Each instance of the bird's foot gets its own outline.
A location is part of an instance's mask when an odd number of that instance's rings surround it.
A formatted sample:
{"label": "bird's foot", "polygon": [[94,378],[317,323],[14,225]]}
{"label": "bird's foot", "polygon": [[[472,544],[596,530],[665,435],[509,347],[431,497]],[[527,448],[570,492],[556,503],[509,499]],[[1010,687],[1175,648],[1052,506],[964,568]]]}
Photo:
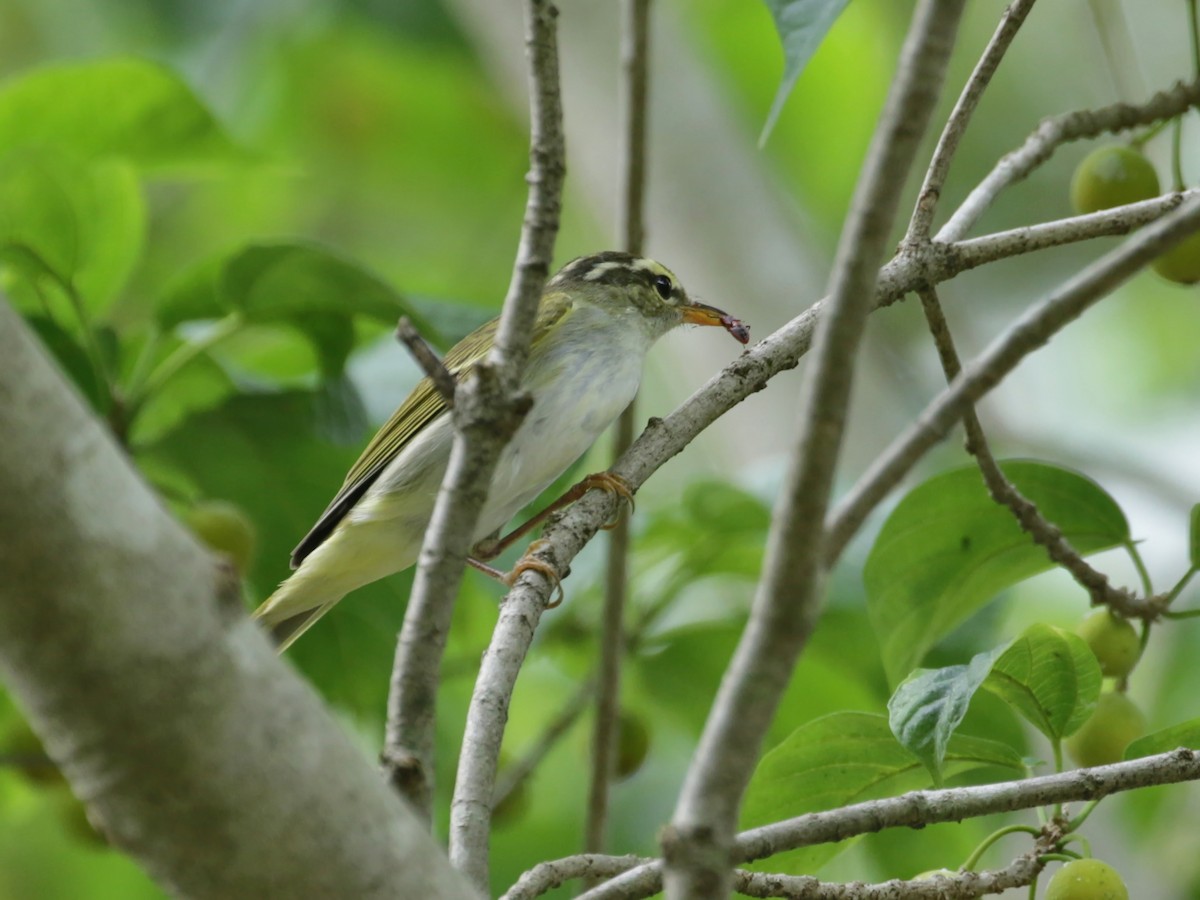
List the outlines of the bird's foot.
{"label": "bird's foot", "polygon": [[617,498],[618,504],[616,513],[601,527],[608,531],[616,526],[620,520],[621,508],[621,501],[628,503],[631,515],[635,509],[634,490],[625,478],[610,471],[604,471],[587,475],[577,486],[578,493],[580,497],[591,489],[600,489],[613,495]]}
{"label": "bird's foot", "polygon": [[547,605],[547,609],[557,607],[565,598],[561,577],[555,567],[549,563],[534,557],[533,554],[546,545],[546,541],[540,539],[530,544],[525,553],[517,562],[512,571],[505,575],[503,580],[511,588],[524,571],[534,571],[543,575],[552,585],[552,593],[551,598]]}

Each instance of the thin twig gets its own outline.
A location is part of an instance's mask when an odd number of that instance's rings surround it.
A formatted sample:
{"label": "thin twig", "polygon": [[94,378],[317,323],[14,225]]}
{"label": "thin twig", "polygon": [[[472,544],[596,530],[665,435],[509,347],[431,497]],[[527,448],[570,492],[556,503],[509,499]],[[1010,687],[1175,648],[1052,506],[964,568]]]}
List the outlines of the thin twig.
{"label": "thin twig", "polygon": [[[961,415],[966,405],[977,400],[997,385],[1023,358],[1046,343],[1054,334],[1154,259],[1200,226],[1200,198],[1193,199],[1077,274],[1002,333],[950,386],[933,400],[915,421],[876,460],[830,515],[825,551],[827,564],[831,565],[874,507],[889,493],[929,448],[942,440]],[[1154,616],[1159,612],[1157,601],[1129,597],[1126,602],[1112,605],[1115,611],[1130,617]]]}
{"label": "thin twig", "polygon": [[965,270],[1003,257],[1008,257],[1099,237],[1124,235],[1160,218],[1189,200],[1200,195],[1200,188],[1166,194],[1159,197],[1093,213],[999,232],[949,245]]}
{"label": "thin twig", "polygon": [[[1061,530],[1042,516],[1035,503],[1026,498],[1004,474],[990,449],[984,431],[973,404],[967,404],[962,417],[966,437],[965,448],[975,459],[992,499],[1010,510],[1023,530],[1038,544],[1043,547],[1052,561],[1066,569],[1091,596],[1093,604],[1117,607],[1129,603],[1129,591],[1112,587],[1105,575],[1086,562],[1064,537]],[[952,382],[962,370],[956,348],[935,289],[931,287],[918,291],[924,313],[948,382]]]}
{"label": "thin twig", "polygon": [[[550,266],[559,222],[565,161],[557,45],[557,10],[549,0],[527,0],[525,10],[531,110],[530,189],[513,278],[489,359],[497,368],[503,397],[515,399],[528,351],[539,301]],[[451,807],[449,854],[452,863],[482,890],[487,891],[490,822],[499,750],[511,692],[493,694],[491,687],[496,660],[485,656],[468,712]],[[498,451],[490,459],[487,478],[478,482],[484,489],[464,530],[446,532],[457,537],[456,553],[448,559],[453,588],[457,589],[477,512],[482,505]],[[490,406],[493,399],[483,392],[480,405]],[[436,532],[438,524],[436,509],[431,531]],[[465,442],[456,435],[455,449]],[[450,607],[451,591],[442,607]],[[448,629],[449,617],[443,613],[442,620]],[[507,603],[501,614],[502,621],[508,613]],[[454,467],[452,454],[448,483]],[[445,630],[438,632],[444,645]]]}
{"label": "thin twig", "polygon": [[1022,856],[1002,869],[978,872],[973,871],[908,880],[895,879],[880,883],[841,883],[823,882],[812,876],[785,875],[737,870],[734,881],[737,892],[742,895],[758,898],[785,898],[789,900],[892,900],[901,896],[906,900],[970,900],[989,894],[997,894],[1014,887],[1028,886],[1045,866],[1034,852]]}
{"label": "thin twig", "polygon": [[453,409],[457,384],[456,379],[433,349],[419,332],[407,316],[402,316],[398,322],[395,333],[397,339],[408,348],[413,358],[429,378],[442,396],[447,406]]}
{"label": "thin twig", "polygon": [[[624,654],[624,615],[629,593],[630,518],[622,508],[607,543],[604,601],[599,646],[599,682],[593,731],[591,769],[584,842],[584,852],[601,853],[605,848],[609,790],[616,754],[621,665]],[[622,158],[621,173],[622,185],[618,227],[620,244],[626,251],[639,256],[643,251],[647,97],[649,76],[648,56],[650,0],[622,0]],[[633,442],[637,400],[636,396],[617,421],[613,442],[613,459],[618,459]]]}
{"label": "thin twig", "polygon": [[971,193],[936,235],[937,241],[948,242],[960,240],[978,220],[1004,188],[1026,177],[1041,164],[1063,143],[1129,129],[1176,116],[1200,102],[1200,78],[1188,84],[1181,83],[1168,90],[1159,92],[1143,104],[1118,103],[1097,109],[1076,111],[1045,119],[1020,147],[1006,155]]}
{"label": "thin twig", "polygon": [[936,208],[954,155],[978,104],[1004,56],[1036,0],[1013,0],[1006,9],[996,30],[966,84],[944,127],[927,172],[907,230],[905,241],[924,241],[928,238]]}
{"label": "thin twig", "polygon": [[[1200,780],[1200,751],[1182,748],[1170,752],[1111,765],[989,785],[911,792],[897,797],[864,802],[829,811],[815,812],[743,832],[737,837],[732,858],[738,864],[767,858],[791,849],[833,842],[898,827],[923,828],[929,825],[1068,802],[1095,800],[1128,790]],[[663,890],[662,860],[654,860],[631,868],[578,898],[582,900],[638,900]],[[530,900],[554,885],[533,892],[523,891],[530,869],[505,896],[505,900]],[[564,860],[541,865],[560,865]],[[610,857],[606,867],[618,859]]]}
{"label": "thin twig", "polygon": [[764,570],[747,627],[723,679],[683,785],[672,820],[662,837],[666,870],[665,887],[668,898],[727,898],[732,882],[728,860],[741,799],[777,705],[789,681],[795,661],[817,621],[820,596],[822,530],[846,418],[856,354],[871,306],[882,259],[907,175],[940,92],[964,0],[922,0],[915,11],[891,90],[860,178],[834,266],[830,302],[821,321],[800,407],[806,411],[796,452],[791,459],[770,533]]}
{"label": "thin twig", "polygon": [[495,790],[493,808],[498,806],[531,775],[553,747],[579,719],[588,707],[596,693],[596,678],[588,678],[577,690],[545,728],[539,737],[521,756],[518,760],[499,773]]}

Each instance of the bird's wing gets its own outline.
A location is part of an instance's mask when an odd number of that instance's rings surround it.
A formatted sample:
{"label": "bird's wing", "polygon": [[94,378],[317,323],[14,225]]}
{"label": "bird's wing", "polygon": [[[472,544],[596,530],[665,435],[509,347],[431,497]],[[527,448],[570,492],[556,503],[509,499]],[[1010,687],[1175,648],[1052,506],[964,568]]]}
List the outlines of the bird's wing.
{"label": "bird's wing", "polygon": [[[296,569],[304,559],[323,542],[383,471],[427,424],[447,410],[446,402],[429,377],[425,377],[416,386],[408,397],[376,434],[349,471],[341,488],[313,527],[292,552],[291,567]],[[443,364],[461,382],[469,368],[468,364],[477,354],[481,343],[489,348],[493,343],[499,320],[493,319],[478,328],[453,347],[444,357]],[[570,304],[542,302],[534,331],[543,333],[567,312]]]}
{"label": "bird's wing", "polygon": [[[312,528],[291,553],[291,566],[294,570],[314,550],[321,544],[388,465],[427,424],[447,410],[445,399],[429,377],[421,379],[407,398],[378,431],[349,471],[341,488]],[[461,380],[467,370],[466,365],[480,339],[492,340],[499,321],[494,319],[482,325],[448,352],[443,361],[449,371]]]}

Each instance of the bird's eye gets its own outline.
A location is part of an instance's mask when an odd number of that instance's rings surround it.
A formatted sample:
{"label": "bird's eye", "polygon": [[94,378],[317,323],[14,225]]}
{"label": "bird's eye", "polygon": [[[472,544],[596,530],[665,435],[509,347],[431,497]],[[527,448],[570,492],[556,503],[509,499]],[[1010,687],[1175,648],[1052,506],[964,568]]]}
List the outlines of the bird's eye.
{"label": "bird's eye", "polygon": [[654,280],[653,284],[656,291],[663,300],[669,299],[672,291],[672,284],[671,279],[664,275],[659,275]]}

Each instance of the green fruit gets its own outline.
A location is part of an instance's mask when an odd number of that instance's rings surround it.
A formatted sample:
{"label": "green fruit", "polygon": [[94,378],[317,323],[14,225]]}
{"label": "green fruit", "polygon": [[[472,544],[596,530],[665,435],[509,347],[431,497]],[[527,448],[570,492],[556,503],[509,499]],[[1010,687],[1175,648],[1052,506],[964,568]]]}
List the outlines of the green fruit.
{"label": "green fruit", "polygon": [[615,765],[615,774],[618,779],[624,779],[638,771],[646,759],[650,744],[650,734],[648,726],[641,716],[627,711],[621,711],[618,716],[617,757]]}
{"label": "green fruit", "polygon": [[1107,677],[1125,678],[1132,671],[1141,654],[1141,639],[1129,620],[1113,615],[1106,607],[1094,611],[1085,618],[1077,628],[1077,632],[1087,643],[1097,658],[1103,675]]}
{"label": "green fruit", "polygon": [[241,508],[227,501],[211,500],[198,502],[187,514],[185,520],[190,529],[210,548],[229,557],[240,572],[245,573],[252,561],[257,541],[257,533],[254,524]]}
{"label": "green fruit", "polygon": [[1082,160],[1076,169],[1071,182],[1070,195],[1073,208],[1081,214],[1094,212],[1156,197],[1160,192],[1159,182],[1153,166],[1139,151],[1125,145],[1108,145],[1097,149]]}
{"label": "green fruit", "polygon": [[1129,697],[1123,692],[1108,692],[1100,696],[1096,709],[1092,715],[1066,742],[1068,751],[1077,764],[1083,767],[1104,765],[1120,761],[1127,746],[1146,732],[1146,718]]}
{"label": "green fruit", "polygon": [[1088,858],[1071,861],[1058,870],[1048,884],[1044,900],[1128,900],[1129,893],[1118,873],[1109,865],[1097,859]]}
{"label": "green fruit", "polygon": [[1155,260],[1152,264],[1154,271],[1167,280],[1181,284],[1190,285],[1200,282],[1200,231],[1189,237]]}

